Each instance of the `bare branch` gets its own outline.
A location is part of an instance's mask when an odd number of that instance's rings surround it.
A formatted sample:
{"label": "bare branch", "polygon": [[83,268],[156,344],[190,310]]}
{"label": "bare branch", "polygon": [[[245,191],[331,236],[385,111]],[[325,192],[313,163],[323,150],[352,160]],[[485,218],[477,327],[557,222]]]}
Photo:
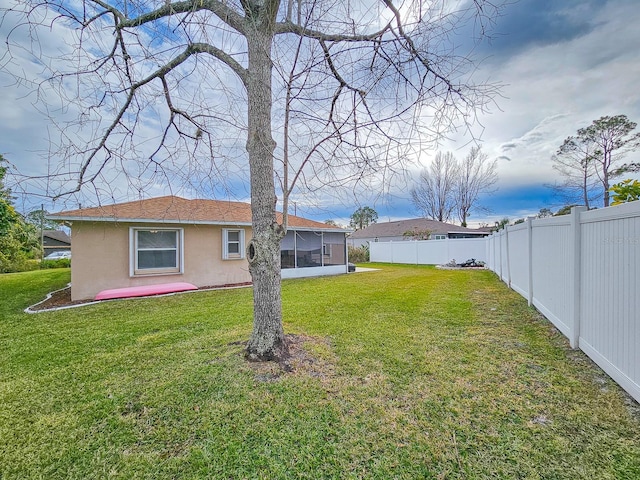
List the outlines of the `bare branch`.
{"label": "bare branch", "polygon": [[154,22],[160,19],[186,13],[193,13],[204,10],[212,12],[222,21],[240,33],[244,33],[244,18],[228,6],[223,2],[216,0],[190,0],[174,2],[167,1],[162,7],[157,9],[143,14],[134,18],[130,18],[115,7],[101,0],[89,0],[110,12],[117,18],[117,28],[122,29],[141,26],[150,23]]}
{"label": "bare branch", "polygon": [[289,34],[295,34],[307,38],[327,42],[367,42],[379,39],[390,29],[390,24],[375,32],[368,34],[355,35],[341,34],[330,34],[305,27],[294,23],[290,21],[276,23],[275,32],[276,35]]}
{"label": "bare branch", "polygon": [[438,152],[435,158],[432,162],[429,168],[425,168],[420,174],[419,180],[411,191],[411,197],[414,205],[423,216],[442,222],[446,222],[450,220],[455,206],[454,192],[459,169],[455,158],[451,152],[444,153]]}
{"label": "bare branch", "polygon": [[[240,77],[244,79],[245,74],[244,69],[225,53],[216,48],[206,44],[192,44],[185,49],[182,53],[166,64],[142,80],[135,83],[128,88],[128,93],[125,101],[115,118],[107,128],[95,148],[93,148],[91,153],[83,163],[79,171],[77,186],[73,190],[57,195],[55,198],[72,193],[78,192],[85,183],[94,181],[100,174],[102,170],[111,158],[110,154],[102,162],[97,171],[89,179],[85,179],[88,167],[92,163],[96,156],[101,150],[106,148],[106,144],[112,133],[121,122],[131,104],[134,100],[139,89],[156,79],[161,79],[166,93],[167,87],[164,77],[171,71],[183,63],[193,55],[199,53],[208,53],[217,58],[225,59],[237,68]],[[172,106],[169,98],[167,96],[168,104],[172,114],[179,113],[192,121],[189,116],[178,111]]]}

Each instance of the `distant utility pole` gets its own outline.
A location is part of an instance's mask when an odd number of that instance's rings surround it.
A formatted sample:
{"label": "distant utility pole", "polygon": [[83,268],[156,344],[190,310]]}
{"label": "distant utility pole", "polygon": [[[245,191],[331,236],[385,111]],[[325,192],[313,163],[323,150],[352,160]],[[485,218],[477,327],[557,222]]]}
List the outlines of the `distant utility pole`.
{"label": "distant utility pole", "polygon": [[44,220],[44,204],[41,204],[41,213],[40,217],[41,217],[40,221],[41,239],[41,246],[40,244],[41,250],[41,264],[43,263],[44,259],[44,244],[43,240],[44,236],[43,232]]}

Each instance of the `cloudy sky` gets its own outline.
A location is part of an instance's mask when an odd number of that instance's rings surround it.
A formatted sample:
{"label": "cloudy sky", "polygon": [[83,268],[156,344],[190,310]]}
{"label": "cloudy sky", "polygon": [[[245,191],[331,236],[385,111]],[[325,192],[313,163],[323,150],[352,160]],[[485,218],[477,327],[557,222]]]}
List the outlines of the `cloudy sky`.
{"label": "cloudy sky", "polygon": [[[498,159],[498,191],[480,200],[491,212],[471,216],[471,221],[490,223],[504,217],[515,219],[534,214],[544,207],[554,210],[562,205],[545,185],[559,180],[549,160],[565,138],[603,115],[626,114],[631,120],[640,121],[640,47],[640,10],[637,0],[519,0],[507,5],[496,22],[491,41],[485,40],[474,49],[478,59],[482,59],[475,78],[503,84],[501,95],[492,111],[479,117],[480,124],[474,132],[488,157]],[[50,129],[46,119],[33,104],[34,96],[28,96],[29,86],[16,84],[3,68],[9,68],[0,55],[0,84],[2,88],[0,99],[0,153],[26,173],[46,174],[47,165],[42,156],[47,150]],[[338,202],[328,201],[322,204],[298,201],[297,214],[318,220],[333,219],[346,223],[350,214],[360,205],[369,205],[376,209],[381,221],[417,216],[409,198],[410,183],[393,186],[386,195],[371,191],[371,197],[360,196]],[[464,157],[473,139],[471,135],[454,134],[440,146],[441,150],[450,150],[458,157]],[[25,197],[18,201],[18,207],[29,209],[43,201],[40,197]],[[424,151],[420,160],[426,166],[436,151]],[[0,26],[0,33],[4,39],[11,22],[4,21]],[[233,195],[238,199],[246,198],[246,185]],[[627,161],[640,161],[640,154],[630,154]],[[0,6],[8,6],[12,0],[0,0]],[[45,201],[48,210],[56,210],[56,206]],[[37,65],[26,64],[23,69],[37,69]],[[162,192],[162,185],[153,192]]]}

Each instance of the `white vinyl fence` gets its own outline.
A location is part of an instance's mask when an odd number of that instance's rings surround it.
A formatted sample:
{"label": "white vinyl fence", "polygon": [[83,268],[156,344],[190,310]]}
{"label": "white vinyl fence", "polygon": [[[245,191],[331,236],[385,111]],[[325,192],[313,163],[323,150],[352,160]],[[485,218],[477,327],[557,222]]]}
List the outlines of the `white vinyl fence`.
{"label": "white vinyl fence", "polygon": [[372,262],[412,264],[444,264],[454,259],[459,263],[473,258],[487,262],[487,245],[485,237],[477,239],[451,239],[415,241],[381,242],[370,242],[370,258]]}
{"label": "white vinyl fence", "polygon": [[[568,338],[572,347],[581,349],[640,403],[640,201],[623,205],[590,211],[578,206],[573,209],[571,215],[541,219],[528,219],[525,223],[509,227],[481,240],[449,240],[456,250],[445,248],[436,241],[379,243],[371,245],[371,261],[399,263],[424,263],[443,264],[454,258],[459,262],[472,258],[484,260],[488,267],[513,289],[526,298]],[[413,243],[430,244],[426,246],[408,245]],[[484,255],[478,253],[484,247]]]}

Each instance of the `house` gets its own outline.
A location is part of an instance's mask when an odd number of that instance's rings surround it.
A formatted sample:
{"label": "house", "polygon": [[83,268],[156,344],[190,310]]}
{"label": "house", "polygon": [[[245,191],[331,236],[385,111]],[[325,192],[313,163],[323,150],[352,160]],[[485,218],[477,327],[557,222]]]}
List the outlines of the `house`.
{"label": "house", "polygon": [[374,223],[363,229],[357,231],[350,235],[348,240],[349,246],[358,247],[374,242],[402,241],[413,240],[435,240],[449,238],[475,238],[487,236],[491,233],[467,228],[451,224],[423,218],[413,219],[379,223]]}
{"label": "house", "polygon": [[71,250],[71,239],[66,232],[59,230],[43,230],[42,235],[43,251],[45,257],[51,253]]}
{"label": "house", "polygon": [[[71,292],[72,300],[90,299],[105,289],[140,287],[176,282],[188,282],[198,287],[246,284],[251,281],[245,250],[251,236],[251,205],[246,203],[211,200],[190,200],[174,196],[162,197],[104,206],[60,212],[48,217],[57,220],[63,220],[71,225],[73,243],[72,247]],[[289,278],[347,273],[346,230],[295,216],[288,216],[288,232],[281,242],[282,278]]]}

